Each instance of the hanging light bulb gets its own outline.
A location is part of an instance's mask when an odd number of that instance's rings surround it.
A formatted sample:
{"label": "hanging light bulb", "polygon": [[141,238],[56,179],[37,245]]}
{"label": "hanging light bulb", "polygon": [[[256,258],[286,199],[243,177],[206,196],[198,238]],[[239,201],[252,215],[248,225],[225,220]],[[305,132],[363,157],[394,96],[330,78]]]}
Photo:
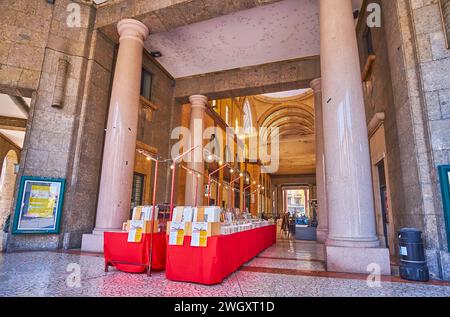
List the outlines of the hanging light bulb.
{"label": "hanging light bulb", "polygon": [[241,177],[243,177],[243,173],[242,172],[238,175]]}
{"label": "hanging light bulb", "polygon": [[174,169],[174,165],[172,165],[169,167],[173,170]]}
{"label": "hanging light bulb", "polygon": [[230,170],[230,173],[234,173],[234,169],[232,167]]}
{"label": "hanging light bulb", "polygon": [[146,158],[149,162],[151,159],[151,158],[147,156]]}

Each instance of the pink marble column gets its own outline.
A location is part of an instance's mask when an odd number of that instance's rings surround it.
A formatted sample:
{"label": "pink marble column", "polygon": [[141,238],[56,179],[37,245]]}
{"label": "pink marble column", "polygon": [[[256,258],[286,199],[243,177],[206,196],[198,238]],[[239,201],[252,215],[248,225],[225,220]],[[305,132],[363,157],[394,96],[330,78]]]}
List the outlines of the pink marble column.
{"label": "pink marble column", "polygon": [[103,231],[121,230],[123,222],[129,219],[137,133],[143,51],[144,42],[149,34],[148,28],[141,22],[131,19],[124,19],[117,24],[118,32],[120,36],[120,42],[116,64],[110,103],[104,149],[96,222],[96,226],[92,235],[83,235],[82,249],[92,251],[101,251],[103,242]]}
{"label": "pink marble column", "polygon": [[[199,146],[192,153],[191,158],[191,162],[188,163],[188,167],[200,173],[204,173],[203,143],[204,117],[206,106],[208,100],[207,97],[200,95],[194,95],[189,98],[191,105],[190,123],[191,141],[191,146]],[[195,177],[187,172],[186,178],[185,201],[185,205],[190,206],[195,206],[195,186],[196,184]],[[197,206],[203,206],[204,188],[204,178],[203,176],[198,179],[197,196]]]}
{"label": "pink marble column", "polygon": [[390,274],[389,255],[386,249],[377,249],[380,245],[376,232],[369,149],[360,67],[351,0],[320,0],[321,68],[325,156],[329,233],[327,243],[327,268],[332,271],[353,272],[367,272],[367,266],[372,263],[380,264],[382,273]]}
{"label": "pink marble column", "polygon": [[321,79],[319,78],[312,81],[310,85],[314,92],[315,122],[315,131],[316,165],[316,178],[317,196],[318,206],[317,215],[319,224],[317,230],[317,241],[321,243],[325,243],[328,236],[328,214],[327,205],[326,182],[325,175],[326,177],[325,162],[324,144],[323,125],[322,100]]}

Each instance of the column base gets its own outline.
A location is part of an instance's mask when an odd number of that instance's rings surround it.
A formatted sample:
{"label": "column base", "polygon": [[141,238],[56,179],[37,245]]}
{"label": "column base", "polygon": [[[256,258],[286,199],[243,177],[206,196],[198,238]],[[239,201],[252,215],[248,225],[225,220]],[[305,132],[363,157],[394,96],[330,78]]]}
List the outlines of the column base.
{"label": "column base", "polygon": [[327,240],[328,236],[328,229],[317,228],[317,242],[323,244],[325,244]]}
{"label": "column base", "polygon": [[82,239],[81,250],[83,251],[90,252],[103,253],[104,251],[104,232],[108,231],[109,232],[122,232],[122,230],[118,229],[117,230],[111,229],[105,230],[96,228],[91,234],[83,234]]}
{"label": "column base", "polygon": [[358,248],[335,246],[326,246],[326,259],[327,271],[347,273],[356,273],[371,274],[372,269],[368,270],[368,266],[374,263],[380,265],[380,273],[383,275],[391,275],[390,258],[388,248],[372,248],[356,247]]}
{"label": "column base", "polygon": [[104,241],[103,232],[100,234],[94,232],[91,234],[83,234],[82,239],[81,249],[82,251],[91,252],[103,253],[104,251]]}

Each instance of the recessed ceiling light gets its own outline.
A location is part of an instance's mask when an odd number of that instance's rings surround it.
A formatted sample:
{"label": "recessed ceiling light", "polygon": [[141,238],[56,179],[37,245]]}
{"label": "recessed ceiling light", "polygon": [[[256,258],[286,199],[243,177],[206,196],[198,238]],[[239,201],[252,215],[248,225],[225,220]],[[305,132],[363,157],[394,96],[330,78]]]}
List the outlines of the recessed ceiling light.
{"label": "recessed ceiling light", "polygon": [[150,55],[155,58],[157,58],[162,57],[162,53],[159,51],[154,51],[150,52]]}

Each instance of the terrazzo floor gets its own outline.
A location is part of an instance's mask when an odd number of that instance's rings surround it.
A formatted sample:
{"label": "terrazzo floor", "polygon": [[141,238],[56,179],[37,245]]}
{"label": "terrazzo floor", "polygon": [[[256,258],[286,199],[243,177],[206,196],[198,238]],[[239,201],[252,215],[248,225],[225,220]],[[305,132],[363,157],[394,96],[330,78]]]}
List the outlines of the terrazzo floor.
{"label": "terrazzo floor", "polygon": [[[450,296],[450,283],[437,282],[424,284],[403,282],[396,278],[385,277],[378,287],[368,287],[365,275],[333,274],[325,272],[325,265],[323,261],[323,246],[315,243],[293,241],[280,239],[277,244],[268,249],[230,276],[221,285],[207,286],[169,281],[165,277],[164,272],[158,272],[149,277],[145,274],[127,274],[110,267],[110,272],[104,273],[103,256],[76,252],[28,252],[5,254],[0,254],[0,297],[23,296],[126,296],[217,297],[239,297],[243,296],[260,297],[272,296],[277,297],[316,297],[320,296],[329,297],[345,296],[358,297],[378,296],[413,297]],[[73,282],[78,280],[74,276],[80,276],[79,284]],[[76,275],[78,266],[81,274]]]}

